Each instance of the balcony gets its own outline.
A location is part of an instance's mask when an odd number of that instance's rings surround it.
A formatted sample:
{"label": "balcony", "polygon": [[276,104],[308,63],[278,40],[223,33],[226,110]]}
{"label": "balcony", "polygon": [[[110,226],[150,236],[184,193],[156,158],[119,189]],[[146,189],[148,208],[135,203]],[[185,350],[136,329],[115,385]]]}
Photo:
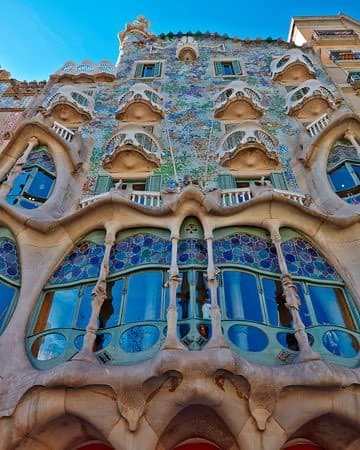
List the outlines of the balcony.
{"label": "balcony", "polygon": [[51,127],[53,131],[61,137],[61,138],[70,143],[73,139],[75,133],[71,130],[66,127],[55,121],[54,121]]}
{"label": "balcony", "polygon": [[64,86],[48,100],[45,107],[39,108],[44,117],[51,116],[54,120],[59,121],[69,126],[79,126],[87,121],[92,120],[95,103],[94,98],[89,93],[74,89],[73,87],[68,86]]}
{"label": "balcony", "polygon": [[116,119],[126,121],[152,121],[161,119],[164,117],[162,109],[163,107],[163,100],[154,89],[143,83],[137,83],[119,99],[119,108],[116,114]]}
{"label": "balcony", "polygon": [[336,109],[338,100],[336,99],[334,94],[317,80],[309,80],[302,83],[297,87],[289,92],[286,97],[286,104],[285,108],[287,113],[296,117],[299,119],[308,120],[312,120],[326,113],[329,108]]}
{"label": "balcony", "polygon": [[247,86],[247,84],[241,81],[234,81],[221,91],[215,101],[215,118],[230,120],[237,120],[256,119],[261,116],[265,110],[262,96],[254,89]]}
{"label": "balcony", "polygon": [[337,50],[335,51],[330,51],[330,52],[329,56],[332,61],[337,62],[349,61],[360,60],[360,52],[356,52],[351,50]]}
{"label": "balcony", "polygon": [[279,168],[279,158],[276,150],[277,146],[277,142],[275,138],[252,121],[247,121],[240,127],[227,134],[221,141],[218,155],[222,166],[229,168],[232,172],[243,171],[267,171]]}
{"label": "balcony", "polygon": [[[133,190],[130,194],[130,200],[135,203],[141,205],[154,208],[158,208],[162,206],[163,203],[160,192],[143,191],[139,191]],[[87,197],[80,201],[80,207],[84,208],[93,203],[103,198],[107,198],[109,195],[108,191],[104,193],[100,194],[89,197]],[[119,192],[123,195],[127,195],[122,192],[114,190],[113,193]]]}
{"label": "balcony", "polygon": [[356,71],[358,72],[349,72],[347,79],[347,83],[348,83],[355,89],[360,89],[360,71]]}
{"label": "balcony", "polygon": [[317,41],[323,40],[330,41],[334,40],[335,41],[341,41],[345,40],[349,41],[358,40],[359,36],[353,29],[337,29],[333,30],[327,29],[321,30],[314,30],[312,36],[312,40]]}
{"label": "balcony", "polygon": [[81,83],[106,82],[113,82],[116,78],[115,66],[111,62],[104,60],[97,64],[95,64],[88,60],[86,60],[81,63],[77,64],[71,61],[64,64],[65,65],[51,76],[50,79],[55,82],[63,82],[67,81]]}
{"label": "balcony", "polygon": [[325,113],[314,121],[307,125],[306,126],[307,131],[311,137],[313,137],[319,134],[322,130],[326,128],[329,123],[329,118],[327,113]]}
{"label": "balcony", "polygon": [[140,127],[132,125],[125,125],[114,135],[108,141],[105,146],[105,156],[103,162],[103,167],[110,173],[114,175],[116,174],[116,178],[122,178],[127,177],[131,174],[135,175],[148,176],[151,171],[160,166],[161,160],[161,145],[157,138],[151,133]]}
{"label": "balcony", "polygon": [[309,57],[300,50],[298,49],[292,49],[285,53],[285,54],[274,59],[271,64],[272,80],[285,83],[291,83],[293,84],[305,81],[309,79],[315,78],[315,69],[313,64]]}

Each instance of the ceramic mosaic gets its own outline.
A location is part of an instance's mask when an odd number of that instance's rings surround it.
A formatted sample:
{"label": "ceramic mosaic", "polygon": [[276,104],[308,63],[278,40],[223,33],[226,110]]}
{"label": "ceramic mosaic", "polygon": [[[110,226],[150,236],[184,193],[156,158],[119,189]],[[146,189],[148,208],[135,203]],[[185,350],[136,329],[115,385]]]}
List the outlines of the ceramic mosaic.
{"label": "ceramic mosaic", "polygon": [[344,143],[335,143],[330,152],[327,165],[327,169],[330,170],[341,162],[343,161],[350,160],[356,161],[359,160],[358,153],[356,149],[349,143],[345,146]]}
{"label": "ceramic mosaic", "polygon": [[14,242],[8,238],[0,238],[0,276],[10,280],[14,282],[20,282],[20,270],[18,257],[17,250],[16,246]]}
{"label": "ceramic mosaic", "polygon": [[110,261],[109,270],[110,274],[125,270],[135,266],[139,266],[153,264],[169,266],[171,262],[171,242],[155,235],[144,233],[140,233],[133,236],[129,237],[116,243],[113,247],[110,254]]}
{"label": "ceramic mosaic", "polygon": [[191,265],[200,265],[207,266],[208,261],[207,258],[207,246],[206,241],[198,239],[189,239],[185,240],[180,240],[178,246],[178,266]]}
{"label": "ceramic mosaic", "polygon": [[[13,130],[18,122],[22,116],[22,112],[16,111],[12,111],[8,112],[0,112],[0,145],[5,142],[7,142],[4,137],[5,134]],[[2,99],[1,99],[1,105],[2,103]]]}
{"label": "ceramic mosaic", "polygon": [[277,260],[276,249],[270,242],[258,236],[245,233],[236,233],[236,234],[214,241],[213,248],[215,265],[238,264],[252,269],[266,271],[276,273],[280,273],[280,271]]}
{"label": "ceramic mosaic", "polygon": [[54,162],[46,146],[38,146],[30,152],[24,168],[33,167],[31,166],[37,165],[41,166],[49,172],[55,175],[56,174],[56,170]]}
{"label": "ceramic mosaic", "polygon": [[[185,175],[190,175],[204,187],[210,187],[216,180],[217,173],[226,173],[226,170],[219,166],[218,157],[219,143],[224,133],[223,123],[214,117],[214,102],[219,92],[231,82],[237,79],[245,81],[260,93],[263,99],[263,106],[267,109],[259,121],[262,127],[278,139],[277,151],[284,171],[289,190],[299,191],[291,166],[291,148],[288,143],[289,137],[297,135],[304,128],[296,118],[288,116],[285,112],[286,87],[271,81],[270,65],[272,58],[286,53],[287,47],[284,43],[261,41],[250,41],[246,42],[234,39],[209,38],[204,35],[194,37],[199,45],[199,59],[190,63],[185,63],[176,59],[176,48],[179,38],[175,37],[163,39],[158,38],[155,43],[135,43],[124,46],[120,62],[117,67],[117,82],[112,84],[98,83],[95,98],[94,120],[82,126],[82,135],[94,139],[95,143],[90,163],[90,171],[83,188],[83,195],[93,194],[98,174],[106,173],[101,167],[107,141],[118,129],[121,122],[115,119],[119,99],[130,90],[135,83],[145,81],[163,97],[163,108],[166,118],[154,124],[154,134],[162,144],[162,166],[155,172],[163,174],[163,186],[171,184],[176,181],[181,185]],[[243,75],[235,78],[214,77],[212,63],[213,59],[240,59]],[[144,80],[132,78],[137,61],[163,61],[162,77]],[[318,79],[325,82],[335,92],[327,76],[309,51],[308,55],[316,67]],[[175,168],[172,159],[172,151],[174,156]]]}
{"label": "ceramic mosaic", "polygon": [[282,248],[286,261],[288,267],[289,273],[296,276],[314,278],[316,279],[327,280],[341,281],[341,279],[334,269],[329,264],[324,257],[305,240],[301,238],[295,238],[287,241],[282,244]]}
{"label": "ceramic mosaic", "polygon": [[105,249],[104,245],[100,245],[89,241],[82,241],[75,246],[74,248],[61,264],[50,279],[47,285],[63,284],[98,277],[100,270],[101,263],[103,258]]}

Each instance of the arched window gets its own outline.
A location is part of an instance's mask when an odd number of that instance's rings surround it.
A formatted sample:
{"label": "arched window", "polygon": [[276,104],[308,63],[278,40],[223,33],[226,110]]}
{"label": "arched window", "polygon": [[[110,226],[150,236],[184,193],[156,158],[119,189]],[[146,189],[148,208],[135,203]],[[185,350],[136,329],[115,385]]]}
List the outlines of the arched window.
{"label": "arched window", "polygon": [[56,172],[54,162],[46,146],[44,145],[39,145],[32,150],[21,170],[21,172],[13,182],[11,189],[7,195],[7,203],[27,209],[34,209],[39,207],[48,199],[51,194],[55,184]]}
{"label": "arched window", "polygon": [[[150,357],[158,349],[163,338],[166,325],[165,297],[167,292],[164,286],[171,260],[171,246],[168,233],[158,230],[143,230],[139,229],[119,234],[110,254],[109,271],[107,281],[107,294],[99,315],[97,337],[94,350],[102,361],[114,364],[127,363]],[[27,341],[27,346],[30,357],[35,366],[39,368],[50,367],[61,361],[69,359],[81,349],[85,332],[91,313],[92,292],[96,284],[104,254],[104,232],[94,232],[82,240],[63,261],[48,282],[41,295],[37,312],[32,320]]]}
{"label": "arched window", "polygon": [[[237,351],[245,352],[246,357],[261,363],[273,364],[291,360],[298,350],[298,345],[292,330],[292,318],[286,306],[286,299],[283,294],[280,271],[275,249],[263,229],[238,229],[218,230],[214,244],[214,253],[215,265],[221,268],[220,289],[224,333]],[[309,341],[324,358],[345,365],[353,365],[359,350],[358,313],[351,306],[351,300],[340,277],[319,252],[304,238],[291,230],[283,229],[282,234],[283,243],[282,248],[288,267],[301,301],[299,312],[302,320],[308,331]]]}
{"label": "arched window", "polygon": [[0,334],[3,332],[12,314],[17,300],[20,283],[20,270],[17,249],[13,238],[9,231],[3,228],[0,228]]}
{"label": "arched window", "polygon": [[339,139],[333,145],[330,152],[327,164],[327,171],[329,180],[332,187],[339,197],[351,204],[360,204],[360,159],[356,148],[346,139]]}

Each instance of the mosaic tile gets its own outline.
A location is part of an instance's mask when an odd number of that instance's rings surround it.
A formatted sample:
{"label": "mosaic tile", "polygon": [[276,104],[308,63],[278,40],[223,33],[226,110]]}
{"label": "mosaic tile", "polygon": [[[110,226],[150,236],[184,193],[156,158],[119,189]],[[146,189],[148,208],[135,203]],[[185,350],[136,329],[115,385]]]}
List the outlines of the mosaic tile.
{"label": "mosaic tile", "polygon": [[18,255],[16,246],[14,242],[8,238],[0,238],[0,276],[1,276],[14,282],[20,282],[20,271]]}

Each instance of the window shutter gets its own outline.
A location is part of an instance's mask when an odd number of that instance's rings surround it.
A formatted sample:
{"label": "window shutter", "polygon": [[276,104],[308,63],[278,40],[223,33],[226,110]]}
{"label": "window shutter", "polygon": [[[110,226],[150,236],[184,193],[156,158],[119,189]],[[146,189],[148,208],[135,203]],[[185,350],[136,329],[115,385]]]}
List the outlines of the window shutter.
{"label": "window shutter", "polygon": [[154,77],[160,77],[161,75],[161,67],[162,63],[160,62],[156,62],[154,65]]}
{"label": "window shutter", "polygon": [[231,175],[225,174],[219,174],[217,178],[219,188],[222,189],[232,189],[236,188],[236,182],[235,178]]}
{"label": "window shutter", "polygon": [[141,78],[143,73],[144,64],[140,63],[138,63],[137,65],[136,63],[135,78]]}
{"label": "window shutter", "polygon": [[274,187],[278,189],[284,190],[288,190],[287,182],[285,176],[283,172],[274,172],[270,174],[270,179],[273,186]]}
{"label": "window shutter", "polygon": [[218,61],[214,61],[215,74],[216,76],[220,76],[223,75],[223,67],[222,62]]}
{"label": "window shutter", "polygon": [[113,182],[111,176],[107,175],[99,175],[96,183],[95,190],[94,194],[98,194],[102,193],[107,192],[109,191],[113,184]]}
{"label": "window shutter", "polygon": [[146,191],[159,192],[160,192],[161,188],[162,176],[159,174],[155,175],[152,175],[147,178],[145,188]]}
{"label": "window shutter", "polygon": [[240,66],[239,61],[235,60],[231,62],[233,63],[232,64],[234,75],[241,75],[242,73],[242,71]]}

